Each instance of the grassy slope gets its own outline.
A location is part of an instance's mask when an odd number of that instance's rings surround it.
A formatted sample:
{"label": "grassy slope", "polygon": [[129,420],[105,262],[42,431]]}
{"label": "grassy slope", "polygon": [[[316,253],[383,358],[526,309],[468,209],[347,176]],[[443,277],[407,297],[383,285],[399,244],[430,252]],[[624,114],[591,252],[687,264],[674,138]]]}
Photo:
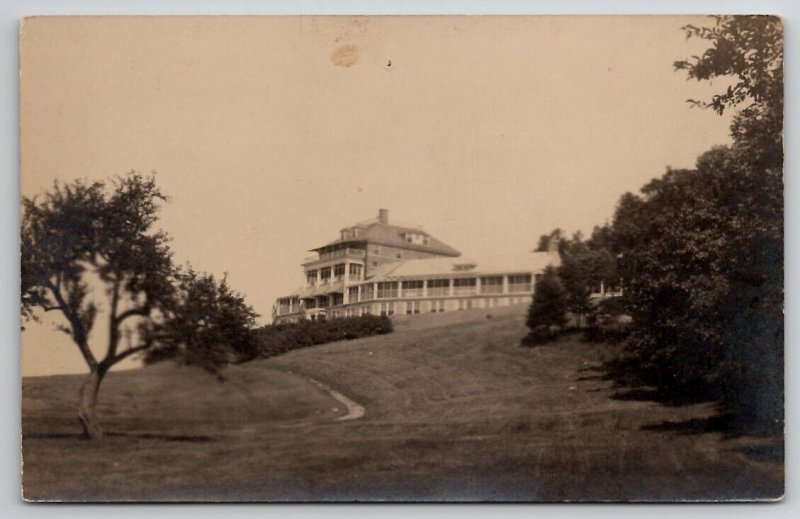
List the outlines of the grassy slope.
{"label": "grassy slope", "polygon": [[[642,430],[642,426],[709,416],[709,406],[667,408],[654,403],[611,399],[616,391],[590,370],[615,351],[611,346],[585,344],[569,337],[554,345],[530,350],[517,347],[524,330],[521,307],[495,311],[492,320],[479,311],[400,319],[394,334],[316,347],[227,369],[228,382],[220,383],[198,370],[165,365],[110,375],[101,393],[103,424],[114,434],[98,442],[80,441],[73,408],[79,379],[68,376],[24,380],[23,418],[26,498],[76,499],[345,500],[349,499],[584,500],[758,498],[775,497],[782,492],[782,463],[748,459],[742,452],[759,447],[755,439],[723,440],[718,433],[682,434],[667,430]],[[366,407],[366,416],[354,421],[336,422],[346,410],[306,376],[331,386]]]}

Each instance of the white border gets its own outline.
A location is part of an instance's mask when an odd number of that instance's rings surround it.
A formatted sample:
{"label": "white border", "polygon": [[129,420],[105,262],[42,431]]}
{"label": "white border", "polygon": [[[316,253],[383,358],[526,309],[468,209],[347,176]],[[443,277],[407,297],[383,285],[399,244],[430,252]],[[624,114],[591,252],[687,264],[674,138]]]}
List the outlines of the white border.
{"label": "white border", "polygon": [[[797,384],[792,380],[798,369],[798,355],[792,351],[798,342],[798,232],[798,121],[799,62],[800,4],[797,0],[670,0],[656,3],[631,0],[563,0],[559,1],[467,0],[415,0],[331,1],[317,0],[275,1],[235,0],[0,0],[0,143],[0,166],[0,319],[2,375],[0,379],[3,418],[0,427],[0,514],[7,517],[143,517],[154,514],[172,517],[248,517],[290,514],[295,517],[363,517],[377,515],[389,518],[414,516],[436,517],[502,517],[506,519],[540,516],[620,518],[678,514],[699,517],[757,516],[762,517],[794,517],[800,512],[797,478]],[[786,296],[787,496],[784,503],[767,505],[168,505],[35,505],[22,503],[20,496],[19,406],[18,213],[19,202],[18,75],[18,19],[27,15],[155,14],[582,14],[707,14],[711,13],[752,13],[781,15],[784,19],[786,42],[786,183]]]}

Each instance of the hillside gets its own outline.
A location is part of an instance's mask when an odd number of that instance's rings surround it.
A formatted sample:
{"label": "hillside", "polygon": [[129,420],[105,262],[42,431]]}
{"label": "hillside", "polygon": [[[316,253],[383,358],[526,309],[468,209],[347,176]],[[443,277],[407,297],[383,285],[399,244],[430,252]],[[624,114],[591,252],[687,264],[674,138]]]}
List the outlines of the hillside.
{"label": "hillside", "polygon": [[616,353],[617,346],[585,344],[570,336],[555,344],[534,349],[520,348],[525,308],[517,306],[491,312],[478,311],[399,318],[393,334],[315,347],[226,369],[227,383],[196,369],[168,364],[110,374],[101,392],[100,418],[109,435],[96,443],[81,440],[73,409],[80,377],[67,376],[32,378],[23,380],[24,481],[26,499],[179,500],[388,500],[642,500],[740,498],[775,498],[782,493],[782,459],[772,456],[769,441],[751,438],[724,439],[720,434],[680,426],[701,422],[713,413],[708,405],[672,407],[626,398],[597,372],[602,360]]}

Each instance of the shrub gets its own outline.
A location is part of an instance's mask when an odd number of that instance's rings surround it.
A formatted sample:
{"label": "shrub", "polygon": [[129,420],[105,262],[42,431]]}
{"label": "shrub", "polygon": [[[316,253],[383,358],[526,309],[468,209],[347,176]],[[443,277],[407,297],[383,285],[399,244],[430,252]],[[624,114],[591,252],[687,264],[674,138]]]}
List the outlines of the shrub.
{"label": "shrub", "polygon": [[393,331],[391,320],[385,316],[365,316],[313,321],[302,321],[298,323],[265,326],[256,331],[257,351],[257,357],[266,358],[282,354],[292,350],[342,340],[349,340],[373,335],[386,334]]}
{"label": "shrub", "polygon": [[522,341],[522,346],[531,346],[551,341],[555,339],[561,331],[566,322],[566,294],[562,283],[553,267],[547,267],[542,276],[536,283],[533,300],[529,308],[526,324],[531,330]]}

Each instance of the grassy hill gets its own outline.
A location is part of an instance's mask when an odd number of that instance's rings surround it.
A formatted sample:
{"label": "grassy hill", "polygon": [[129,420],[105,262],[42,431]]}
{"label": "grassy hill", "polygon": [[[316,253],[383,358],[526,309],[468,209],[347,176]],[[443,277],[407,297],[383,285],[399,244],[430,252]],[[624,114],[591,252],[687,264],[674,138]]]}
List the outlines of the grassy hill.
{"label": "grassy hill", "polygon": [[[709,404],[668,408],[653,402],[627,399],[596,371],[604,360],[616,354],[617,346],[581,343],[575,335],[536,349],[520,348],[525,307],[494,309],[490,318],[481,310],[397,318],[395,333],[299,350],[279,357],[226,368],[226,383],[196,369],[169,364],[110,374],[101,390],[99,414],[108,436],[96,442],[81,440],[74,410],[80,376],[28,378],[23,381],[24,482],[26,498],[76,500],[372,500],[636,500],[777,498],[783,492],[783,462],[772,440],[749,438],[724,439],[721,434],[691,427],[713,414]],[[330,390],[365,408],[363,418],[341,420],[355,415]]]}

